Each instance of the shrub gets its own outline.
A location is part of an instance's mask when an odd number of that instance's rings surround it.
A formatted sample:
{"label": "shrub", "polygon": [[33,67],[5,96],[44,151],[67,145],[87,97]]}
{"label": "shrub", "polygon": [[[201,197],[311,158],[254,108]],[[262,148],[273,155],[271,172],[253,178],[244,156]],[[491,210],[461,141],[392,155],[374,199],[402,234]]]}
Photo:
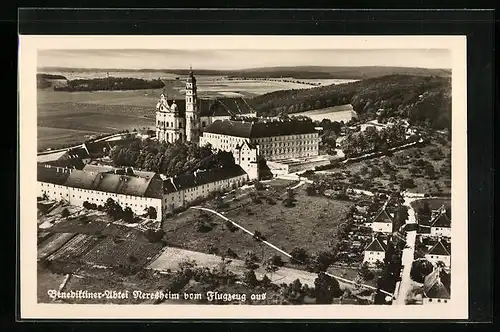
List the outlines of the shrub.
{"label": "shrub", "polygon": [[277,254],[276,254],[272,256],[270,260],[272,264],[280,267],[284,265],[284,262],[281,256]]}
{"label": "shrub", "polygon": [[61,213],[61,217],[65,218],[69,217],[70,214],[68,209],[66,208],[64,208]]}
{"label": "shrub", "polygon": [[309,258],[307,253],[305,249],[296,247],[296,248],[293,249],[291,253],[292,259],[294,263],[303,264],[307,263],[308,258]]}
{"label": "shrub", "polygon": [[234,259],[238,258],[238,256],[232,249],[228,248],[225,252],[225,254],[227,257],[234,258]]}
{"label": "shrub", "polygon": [[254,287],[258,285],[258,281],[256,277],[255,273],[253,270],[249,270],[245,272],[243,278],[243,282],[250,286],[250,287]]}
{"label": "shrub", "polygon": [[153,243],[158,242],[160,242],[165,234],[166,233],[162,230],[158,230],[148,229],[145,233],[145,235],[149,242]]}

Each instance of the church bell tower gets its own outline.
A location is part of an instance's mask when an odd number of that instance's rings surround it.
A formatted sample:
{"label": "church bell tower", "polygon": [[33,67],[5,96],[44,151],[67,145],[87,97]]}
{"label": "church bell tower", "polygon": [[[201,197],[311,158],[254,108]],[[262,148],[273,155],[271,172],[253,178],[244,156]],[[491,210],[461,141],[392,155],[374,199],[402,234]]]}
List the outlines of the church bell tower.
{"label": "church bell tower", "polygon": [[192,142],[198,143],[199,139],[199,122],[197,90],[196,79],[193,74],[191,66],[189,73],[186,83],[185,107],[186,115],[186,140]]}

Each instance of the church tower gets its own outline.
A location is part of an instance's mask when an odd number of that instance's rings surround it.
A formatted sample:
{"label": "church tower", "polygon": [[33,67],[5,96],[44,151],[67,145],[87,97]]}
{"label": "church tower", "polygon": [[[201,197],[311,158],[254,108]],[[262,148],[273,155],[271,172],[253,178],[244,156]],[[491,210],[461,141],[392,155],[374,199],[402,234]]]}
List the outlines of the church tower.
{"label": "church tower", "polygon": [[184,125],[184,119],[180,116],[178,107],[174,100],[170,106],[164,94],[162,94],[159,101],[156,106],[156,136],[159,142],[164,141],[171,143],[173,143],[178,140],[182,142],[186,141],[185,140]]}
{"label": "church tower", "polygon": [[197,90],[196,79],[193,74],[191,67],[186,83],[186,94],[185,98],[186,102],[186,108],[185,106],[186,114],[185,118],[186,120],[186,140],[193,142],[198,143],[199,139],[199,124],[198,103]]}

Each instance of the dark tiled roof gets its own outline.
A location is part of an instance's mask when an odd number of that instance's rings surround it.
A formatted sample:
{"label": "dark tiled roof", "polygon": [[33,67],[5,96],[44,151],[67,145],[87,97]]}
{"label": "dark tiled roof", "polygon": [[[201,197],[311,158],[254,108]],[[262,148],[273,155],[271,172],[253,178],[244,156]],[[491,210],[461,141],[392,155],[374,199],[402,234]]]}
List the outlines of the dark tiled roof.
{"label": "dark tiled roof", "polygon": [[88,172],[75,170],[71,173],[66,182],[65,185],[71,187],[83,189],[100,191],[126,195],[158,198],[158,196],[154,196],[155,191],[153,190],[148,191],[148,187],[152,179],[148,179],[140,177],[114,174],[110,173]]}
{"label": "dark tiled roof", "polygon": [[50,183],[58,185],[63,185],[66,181],[70,174],[70,170],[60,167],[51,167],[47,165],[41,164],[37,164],[37,181],[46,183]]}
{"label": "dark tiled roof", "polygon": [[72,156],[73,157],[82,159],[86,159],[90,158],[89,154],[87,152],[83,147],[78,147],[80,148],[76,148],[68,150],[68,155]]}
{"label": "dark tiled roof", "polygon": [[385,252],[387,247],[383,241],[381,241],[377,238],[376,238],[366,247],[365,251],[366,251]]}
{"label": "dark tiled roof", "polygon": [[88,151],[91,156],[99,155],[99,156],[103,154],[103,150],[106,148],[108,151],[112,148],[111,147],[109,143],[105,141],[100,141],[102,142],[93,142],[85,143],[85,147],[86,146]]}
{"label": "dark tiled roof", "polygon": [[385,205],[378,213],[374,218],[372,222],[387,223],[393,223],[393,219],[386,210]]}
{"label": "dark tiled roof", "polygon": [[443,212],[436,216],[430,223],[432,227],[451,227],[451,222],[450,220],[444,211]]}
{"label": "dark tiled roof", "polygon": [[204,130],[205,132],[217,134],[222,134],[239,137],[252,138],[271,137],[288,135],[316,133],[315,127],[313,123],[308,121],[284,121],[254,122],[230,120],[217,120]]}
{"label": "dark tiled roof", "polygon": [[232,178],[246,174],[246,173],[241,167],[236,165],[236,166],[229,168],[221,168],[204,171],[201,171],[195,174],[189,174],[183,175],[170,179],[164,180],[164,192],[169,193],[182,190],[218,181]]}
{"label": "dark tiled roof", "polygon": [[235,149],[239,150],[245,145],[249,147],[249,149],[255,149],[257,148],[257,144],[255,143],[250,143],[249,141],[245,141],[245,143],[239,144],[236,145]]}
{"label": "dark tiled roof", "polygon": [[429,298],[441,298],[450,299],[450,281],[451,279],[449,274],[442,270],[443,269],[438,268],[425,277],[424,282],[423,290],[425,295]]}
{"label": "dark tiled roof", "polygon": [[[238,97],[236,98],[222,98],[206,99],[198,98],[197,102],[199,116],[203,117],[210,116],[234,116],[250,114],[255,112],[247,103],[242,97]],[[185,115],[185,111],[186,105],[185,99],[175,100],[179,114],[181,117]],[[172,99],[167,102],[171,105],[172,103]]]}
{"label": "dark tiled roof", "polygon": [[439,241],[429,250],[428,254],[433,255],[438,255],[449,256],[450,254],[450,248],[449,244],[444,244],[443,241]]}

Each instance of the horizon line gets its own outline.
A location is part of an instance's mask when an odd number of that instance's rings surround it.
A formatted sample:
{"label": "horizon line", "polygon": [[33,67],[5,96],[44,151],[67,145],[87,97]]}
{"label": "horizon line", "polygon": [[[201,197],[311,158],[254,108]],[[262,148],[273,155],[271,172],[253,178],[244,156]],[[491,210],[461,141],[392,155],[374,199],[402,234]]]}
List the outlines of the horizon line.
{"label": "horizon line", "polygon": [[[375,67],[382,68],[415,69],[438,70],[442,70],[451,71],[452,68],[432,68],[428,67],[408,66],[397,66],[375,65],[347,66],[330,66],[300,65],[295,66],[283,66],[245,67],[237,69],[214,69],[202,68],[194,69],[193,72],[197,70],[202,71],[226,71],[226,72],[257,69],[282,68],[316,67],[321,68],[371,68]],[[75,67],[53,66],[37,66],[37,70],[42,69],[48,69],[52,68],[61,69],[84,69],[89,70],[128,71],[137,71],[152,70],[156,71],[181,70],[191,70],[188,68],[121,68],[113,68],[91,67]]]}

